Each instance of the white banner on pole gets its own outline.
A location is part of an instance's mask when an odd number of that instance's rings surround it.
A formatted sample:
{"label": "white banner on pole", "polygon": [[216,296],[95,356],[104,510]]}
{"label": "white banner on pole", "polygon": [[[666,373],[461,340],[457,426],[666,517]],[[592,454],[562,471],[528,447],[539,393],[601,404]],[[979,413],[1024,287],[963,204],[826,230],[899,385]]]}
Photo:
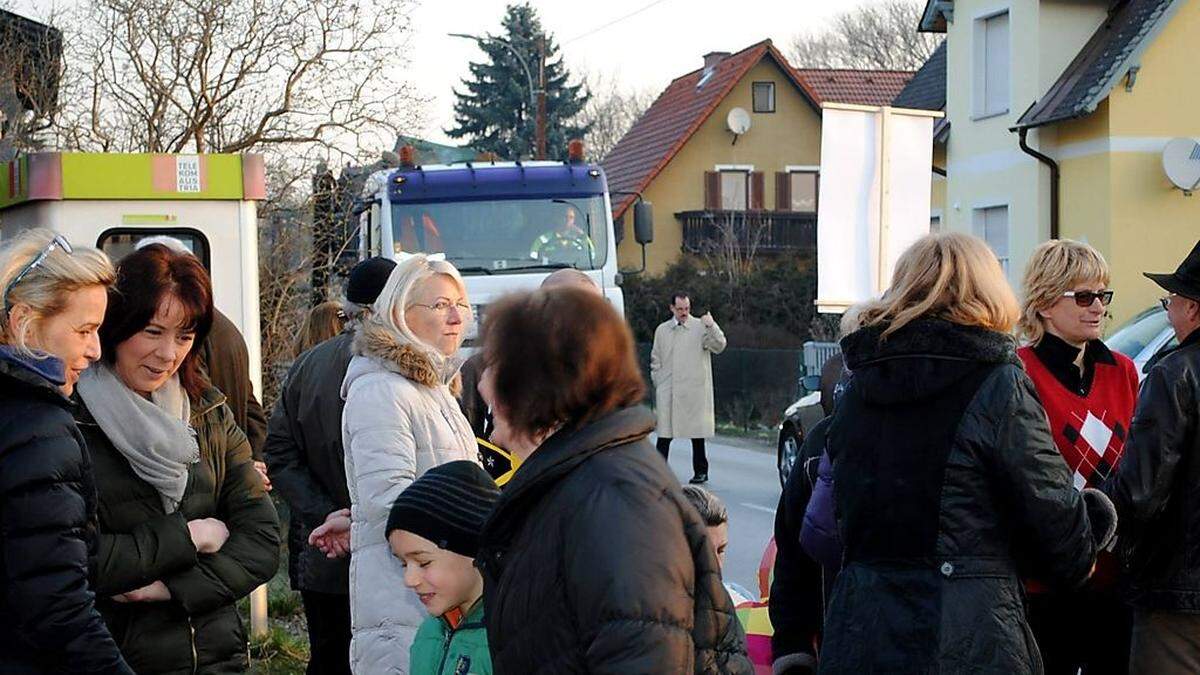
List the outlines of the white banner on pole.
{"label": "white banner on pole", "polygon": [[933,121],[942,113],[881,107],[828,104],[823,106],[820,192],[818,202],[818,311],[838,313],[879,294],[888,286],[895,262],[906,247],[929,232]]}

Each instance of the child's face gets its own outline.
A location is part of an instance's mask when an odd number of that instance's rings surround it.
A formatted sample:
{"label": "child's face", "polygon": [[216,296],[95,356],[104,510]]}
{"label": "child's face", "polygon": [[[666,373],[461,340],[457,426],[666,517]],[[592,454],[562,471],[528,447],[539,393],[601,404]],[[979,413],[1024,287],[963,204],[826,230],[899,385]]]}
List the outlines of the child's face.
{"label": "child's face", "polygon": [[404,565],[404,584],[416,593],[430,615],[439,616],[456,607],[466,611],[482,594],[482,579],[478,571],[474,568],[472,559],[440,548],[425,538],[403,530],[394,530],[388,538],[392,552]]}
{"label": "child's face", "polygon": [[718,559],[719,564],[722,568],[725,561],[725,555],[729,540],[728,533],[728,523],[723,523],[720,525],[707,527],[708,537],[714,549]]}

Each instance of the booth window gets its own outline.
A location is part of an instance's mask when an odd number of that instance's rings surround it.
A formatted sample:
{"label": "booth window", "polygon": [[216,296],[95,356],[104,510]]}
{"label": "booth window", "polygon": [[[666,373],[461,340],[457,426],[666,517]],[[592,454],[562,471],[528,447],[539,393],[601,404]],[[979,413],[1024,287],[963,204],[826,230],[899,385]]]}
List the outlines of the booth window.
{"label": "booth window", "polygon": [[205,236],[197,230],[186,228],[126,228],[107,229],[99,236],[96,246],[110,257],[115,262],[134,251],[137,243],[144,238],[155,236],[168,236],[178,239],[193,253],[206,269],[210,269],[210,246]]}

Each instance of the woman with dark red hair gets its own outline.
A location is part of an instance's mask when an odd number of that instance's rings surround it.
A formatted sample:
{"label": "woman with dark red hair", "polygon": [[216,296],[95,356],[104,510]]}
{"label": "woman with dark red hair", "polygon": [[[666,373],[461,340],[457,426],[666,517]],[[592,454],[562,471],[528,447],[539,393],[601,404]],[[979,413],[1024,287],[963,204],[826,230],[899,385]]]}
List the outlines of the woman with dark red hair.
{"label": "woman with dark red hair", "polygon": [[195,258],[153,244],[122,259],[100,333],[104,361],[85,372],[79,383],[77,422],[92,454],[99,497],[100,540],[96,586],[98,606],[130,666],[138,673],[236,673],[247,668],[246,637],[234,604],[276,572],[281,535],[275,510],[252,463],[250,445],[220,393],[200,375],[195,346],[202,343],[212,323],[213,307],[209,275]]}
{"label": "woman with dark red hair", "polygon": [[709,542],[705,524],[648,438],[656,417],[641,405],[645,390],[628,324],[601,295],[587,289],[563,287],[511,295],[490,306],[485,330],[481,389],[510,448],[524,461],[503,492],[481,534],[476,563],[483,573],[488,641],[495,673],[753,673],[753,667],[746,655],[745,638],[721,579],[717,553]]}

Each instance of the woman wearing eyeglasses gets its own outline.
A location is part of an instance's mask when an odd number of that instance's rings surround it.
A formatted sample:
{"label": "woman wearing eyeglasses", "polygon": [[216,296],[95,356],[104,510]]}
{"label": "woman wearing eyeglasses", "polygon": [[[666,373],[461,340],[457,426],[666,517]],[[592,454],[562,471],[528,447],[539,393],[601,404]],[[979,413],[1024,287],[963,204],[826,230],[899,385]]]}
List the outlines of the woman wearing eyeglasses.
{"label": "woman wearing eyeglasses", "polygon": [[0,673],[131,673],[98,612],[88,578],[88,559],[95,551],[96,494],[88,450],[71,416],[69,398],[80,374],[101,356],[98,332],[107,305],[107,289],[115,275],[107,257],[95,250],[72,250],[67,240],[42,229],[19,236],[0,251],[0,283],[3,289],[3,312],[0,316],[0,612],[7,628],[0,632]]}
{"label": "woman wearing eyeglasses", "polygon": [[[1108,349],[1101,340],[1106,309],[1113,297],[1108,266],[1101,254],[1089,245],[1069,240],[1052,240],[1036,248],[1025,271],[1023,307],[1018,329],[1029,343],[1017,351],[1046,410],[1055,444],[1071,471],[1077,489],[1099,486],[1119,462],[1137,398],[1139,380],[1132,360]],[[1051,592],[1034,579],[1028,583],[1030,621],[1049,675],[1069,674],[1123,673],[1127,671],[1132,617],[1113,586],[1118,567],[1112,555],[1100,554],[1096,571],[1086,588],[1073,592]]]}
{"label": "woman wearing eyeglasses", "polygon": [[[456,460],[478,461],[475,437],[450,388],[459,365],[455,357],[472,316],[464,284],[454,265],[417,254],[397,265],[354,341],[354,356],[341,389],[346,403],[342,420],[347,484],[352,505],[352,522],[349,526],[351,627],[351,669],[358,674],[408,673],[409,648],[426,613],[415,595],[404,586],[402,563],[391,554],[384,532],[389,512],[398,495],[419,476],[432,467]],[[344,522],[333,520],[315,530],[309,540],[331,555],[345,554]]]}
{"label": "woman wearing eyeglasses", "polygon": [[201,375],[197,355],[213,319],[212,290],[207,272],[196,258],[155,243],[122,258],[100,333],[105,358],[78,381],[76,419],[92,454],[99,499],[100,544],[96,562],[97,604],[128,662],[141,675],[172,673],[233,673],[247,669],[247,639],[235,604],[276,573],[281,539],[276,511],[252,462],[250,445],[221,393]]}

